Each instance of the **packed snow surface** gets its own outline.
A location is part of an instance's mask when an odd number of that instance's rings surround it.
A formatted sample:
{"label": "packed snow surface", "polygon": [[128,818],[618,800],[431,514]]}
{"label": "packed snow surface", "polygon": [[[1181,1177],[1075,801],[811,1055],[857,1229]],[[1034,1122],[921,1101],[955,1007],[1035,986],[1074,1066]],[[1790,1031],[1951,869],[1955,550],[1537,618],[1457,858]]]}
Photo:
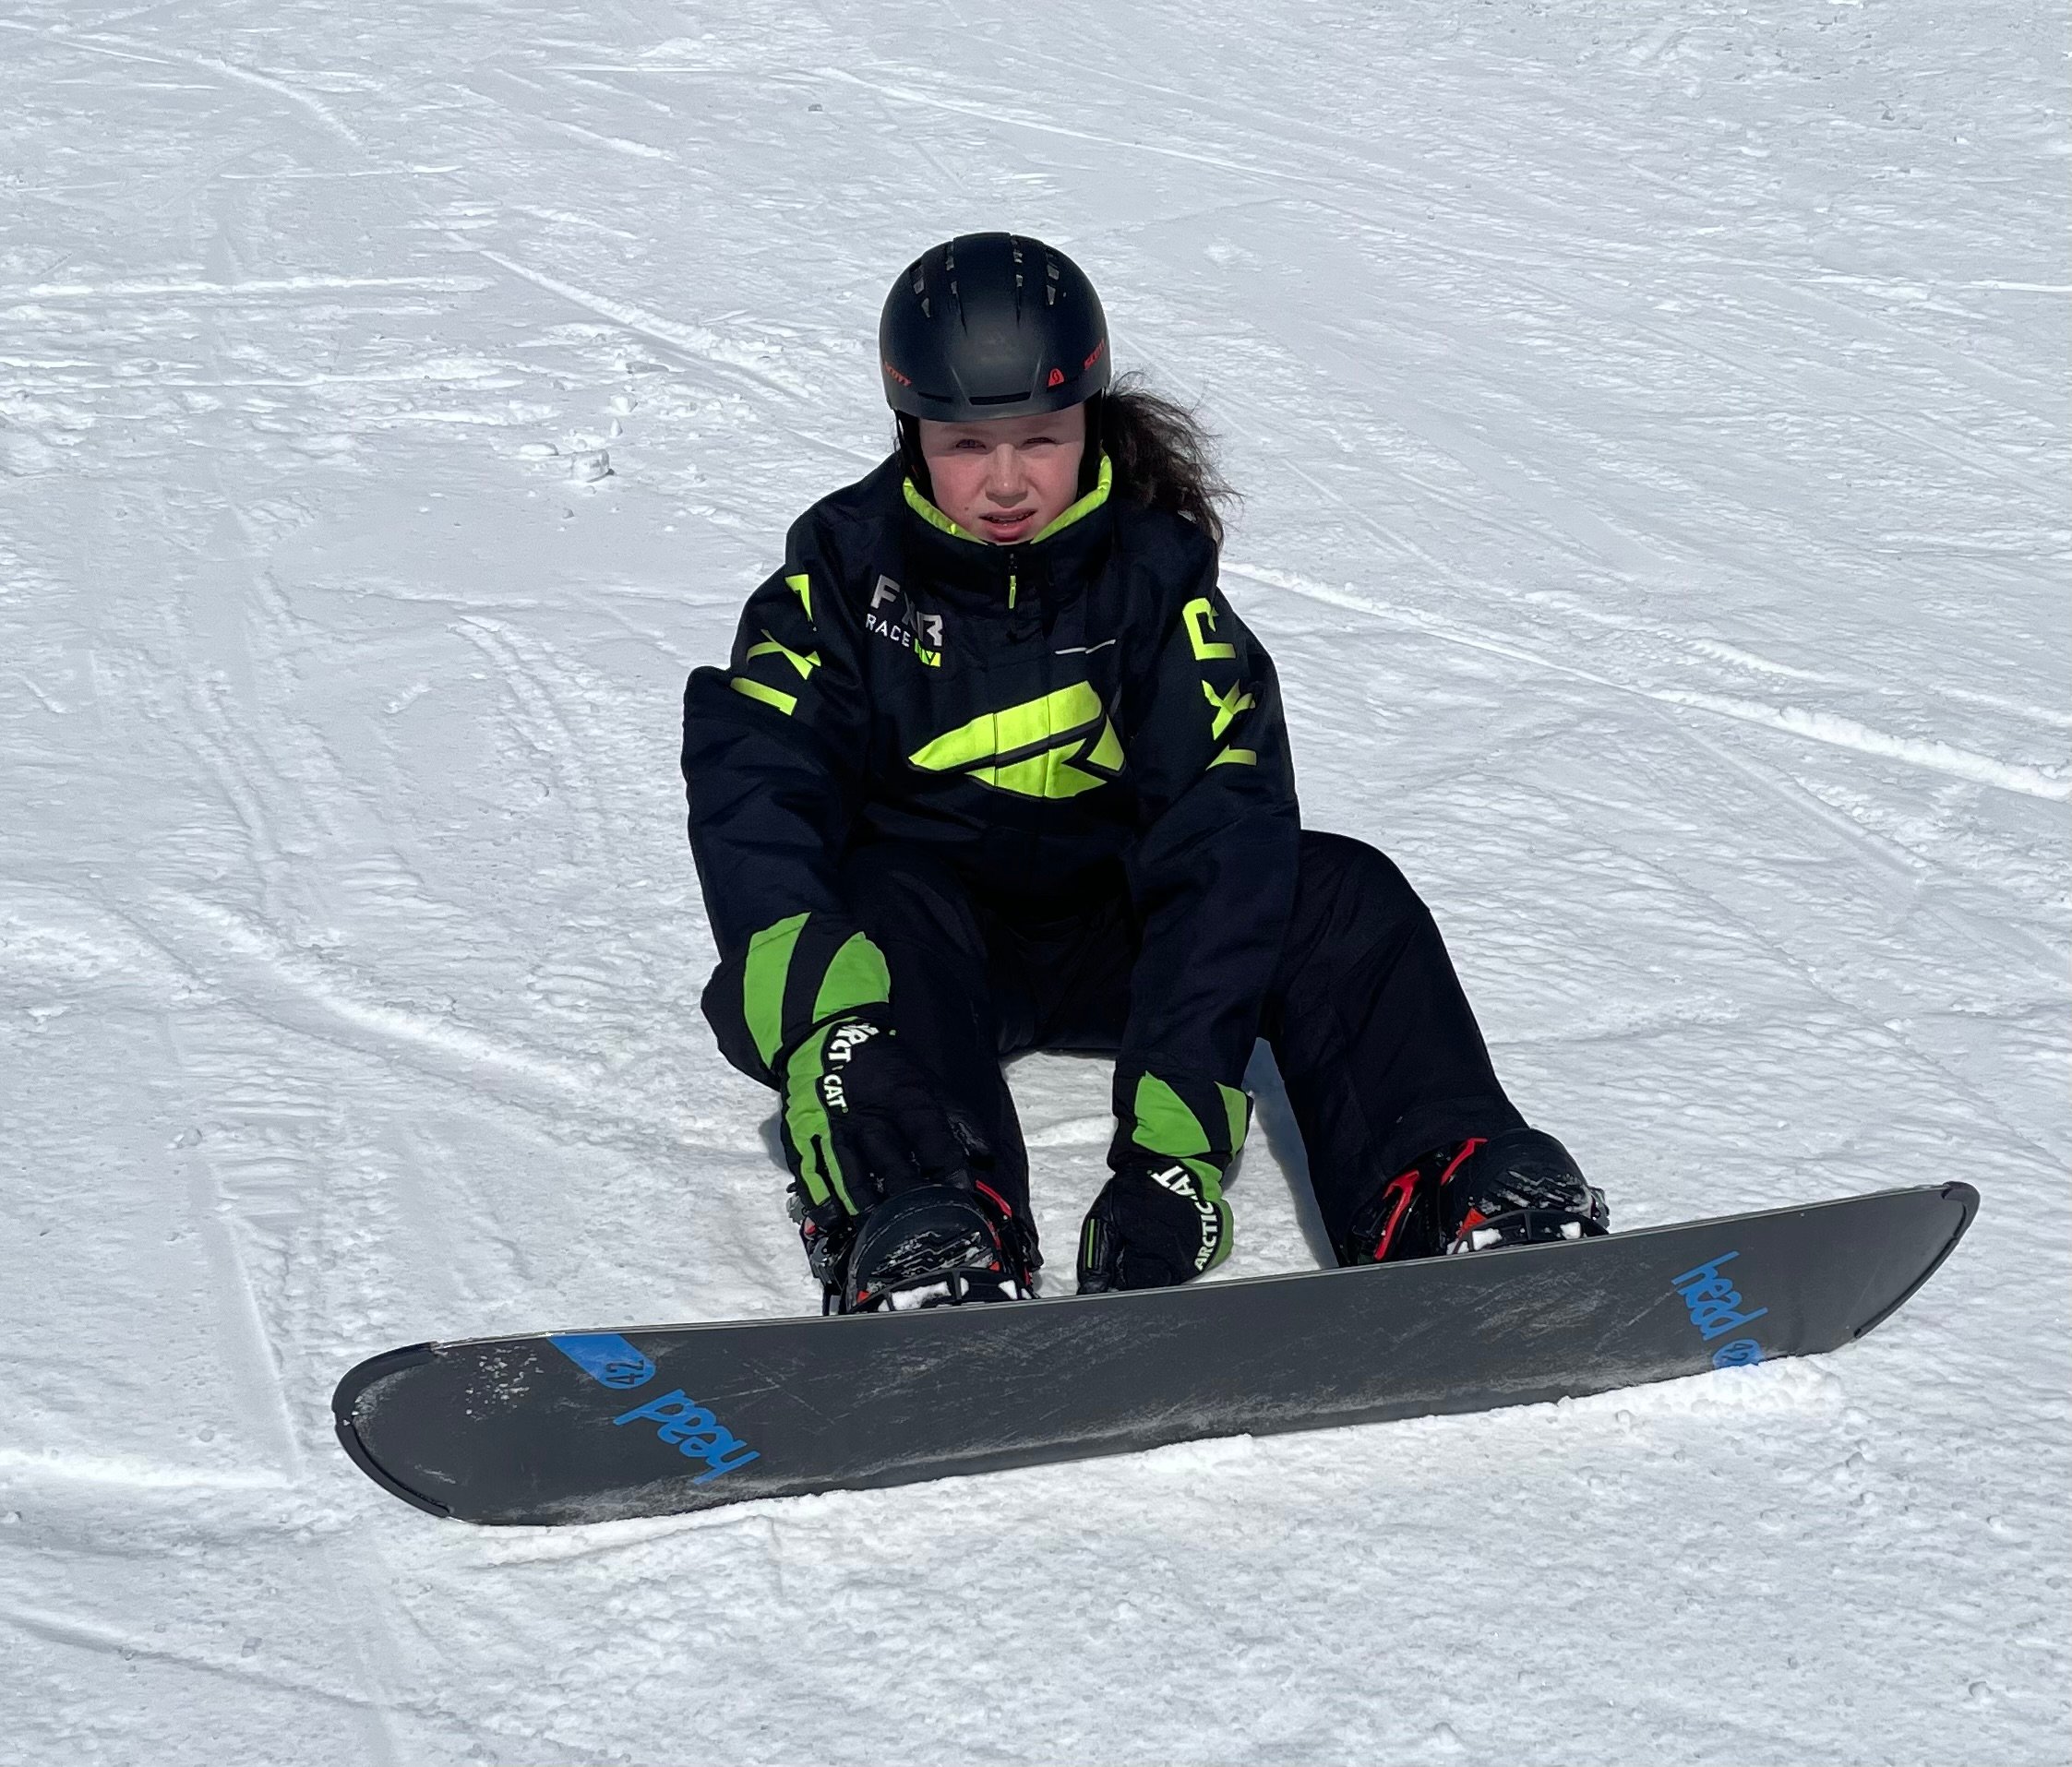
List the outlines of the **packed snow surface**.
{"label": "packed snow surface", "polygon": [[[2068,794],[2066,18],[2031,2],[1072,0],[1021,10],[944,0],[7,3],[0,19],[0,1760],[40,1762],[2049,1762],[2067,1758]],[[1257,1441],[567,1532],[471,1531],[395,1503],[336,1451],[327,1395],[362,1355],[425,1337],[810,1310],[759,1089],[721,1064],[695,1005],[713,952],[681,831],[677,697],[686,669],[716,659],[793,515],[883,451],[872,327],[891,276],[938,236],[1005,224],[1056,240],[1098,279],[1123,364],[1202,406],[1244,492],[1224,585],[1281,665],[1307,818],[1388,849],[1435,906],[1516,1099],[1574,1147],[1626,1227],[1961,1176],[1985,1196],[1970,1240],[1905,1312],[1840,1354],[1557,1407]],[[1055,1263],[1102,1176],[1107,1075],[1090,1060],[1015,1066]],[[1240,1276],[1311,1265],[1285,1104],[1262,1063],[1263,1138],[1236,1183]]]}

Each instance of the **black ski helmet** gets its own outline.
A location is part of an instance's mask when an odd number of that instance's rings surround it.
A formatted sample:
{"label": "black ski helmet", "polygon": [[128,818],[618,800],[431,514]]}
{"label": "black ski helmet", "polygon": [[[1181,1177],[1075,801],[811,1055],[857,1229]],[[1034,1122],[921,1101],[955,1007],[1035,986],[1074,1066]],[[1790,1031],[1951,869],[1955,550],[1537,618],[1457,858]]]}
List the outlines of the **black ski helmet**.
{"label": "black ski helmet", "polygon": [[903,417],[964,423],[1061,411],[1106,391],[1111,379],[1107,324],[1098,295],[1084,273],[1065,254],[1030,236],[993,233],[960,236],[923,253],[894,282],[882,309],[879,332],[881,372],[888,403]]}

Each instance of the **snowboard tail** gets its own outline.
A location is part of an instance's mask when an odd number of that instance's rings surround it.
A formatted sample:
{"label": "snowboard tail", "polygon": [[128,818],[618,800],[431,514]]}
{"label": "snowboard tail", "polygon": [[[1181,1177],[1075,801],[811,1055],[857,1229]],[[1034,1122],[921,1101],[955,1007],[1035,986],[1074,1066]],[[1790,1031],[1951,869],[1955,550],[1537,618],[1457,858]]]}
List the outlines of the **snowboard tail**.
{"label": "snowboard tail", "polygon": [[341,1380],[332,1402],[340,1441],[360,1469],[392,1494],[427,1511],[490,1524],[563,1523],[683,1512],[746,1499],[883,1486],[1138,1450],[1212,1436],[1275,1433],[1545,1402],[1837,1347],[1876,1328],[1926,1281],[1969,1227],[1979,1200],[1970,1185],[1951,1183],[1581,1240],[1375,1266],[1028,1303],[509,1337],[413,1345],[363,1361]]}

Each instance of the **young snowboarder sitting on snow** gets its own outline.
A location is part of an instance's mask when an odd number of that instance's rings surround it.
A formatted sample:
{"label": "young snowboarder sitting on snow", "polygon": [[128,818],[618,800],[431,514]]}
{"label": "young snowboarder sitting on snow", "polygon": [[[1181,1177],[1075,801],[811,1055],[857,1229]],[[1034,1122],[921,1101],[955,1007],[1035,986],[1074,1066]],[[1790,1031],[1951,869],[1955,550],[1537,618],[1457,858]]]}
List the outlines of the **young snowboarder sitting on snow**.
{"label": "young snowboarder sitting on snow", "polygon": [[683,753],[693,851],[721,957],[703,1006],[727,1059],[779,1091],[795,1215],[831,1311],[1023,1297],[1039,1261],[1024,1150],[1000,1058],[1031,1048],[1115,1055],[1113,1173],[1084,1219],[1077,1267],[1081,1293],[1182,1283],[1228,1256],[1233,1226],[1222,1183],[1250,1123],[1242,1079],[1257,1035],[1271,1045],[1300,1128],[1323,1222],[1347,1265],[1606,1231],[1608,1210],[1559,1142],[1525,1124],[1498,1079],[1429,911],[1386,856],[1349,838],[1301,830],[1274,666],[1218,591],[1219,483],[1188,414],[1111,376],[1106,324],[1096,291],[1071,259],[1032,237],[967,235],[929,250],[897,279],[880,317],[880,362],[898,450],[864,480],[817,503],[790,530],[784,564],[748,602],[729,666],[690,675]]}

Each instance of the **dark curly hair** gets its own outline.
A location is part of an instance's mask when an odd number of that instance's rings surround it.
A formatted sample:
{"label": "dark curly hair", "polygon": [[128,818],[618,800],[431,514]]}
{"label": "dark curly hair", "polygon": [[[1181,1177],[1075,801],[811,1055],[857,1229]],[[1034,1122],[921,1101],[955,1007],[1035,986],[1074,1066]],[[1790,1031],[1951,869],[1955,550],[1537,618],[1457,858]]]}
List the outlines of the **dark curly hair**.
{"label": "dark curly hair", "polygon": [[[1100,450],[1112,462],[1114,493],[1130,501],[1178,514],[1196,523],[1220,549],[1225,534],[1219,506],[1238,500],[1238,494],[1217,468],[1213,437],[1191,410],[1148,389],[1142,374],[1133,370],[1118,377],[1109,390],[1089,402],[1089,417],[1097,427]],[[1097,459],[1090,448],[1087,455],[1089,482],[1098,471]]]}

